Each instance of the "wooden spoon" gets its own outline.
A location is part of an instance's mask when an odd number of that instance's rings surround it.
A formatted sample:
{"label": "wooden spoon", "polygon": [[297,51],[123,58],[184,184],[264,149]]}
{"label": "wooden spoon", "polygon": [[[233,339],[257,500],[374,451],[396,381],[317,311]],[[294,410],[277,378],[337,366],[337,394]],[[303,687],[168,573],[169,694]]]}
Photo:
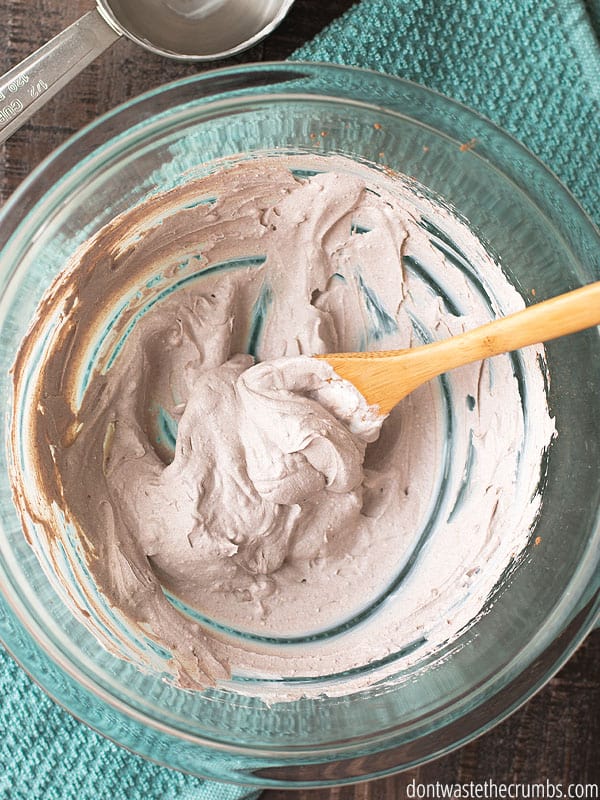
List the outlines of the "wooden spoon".
{"label": "wooden spoon", "polygon": [[403,350],[374,352],[340,353],[315,356],[326,360],[340,376],[353,384],[363,395],[370,405],[378,405],[380,414],[386,414],[401,400],[418,387],[444,372],[469,363],[576,332],[600,324],[600,281],[533,305],[523,310],[445,340]]}

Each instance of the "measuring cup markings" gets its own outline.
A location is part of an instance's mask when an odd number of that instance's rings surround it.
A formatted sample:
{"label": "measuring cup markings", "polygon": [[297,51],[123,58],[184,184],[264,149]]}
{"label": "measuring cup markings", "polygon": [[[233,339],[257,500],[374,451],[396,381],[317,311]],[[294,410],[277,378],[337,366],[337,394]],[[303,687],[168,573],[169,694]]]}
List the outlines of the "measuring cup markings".
{"label": "measuring cup markings", "polygon": [[39,98],[48,88],[48,84],[41,78],[30,80],[30,76],[26,73],[22,73],[0,90],[0,129],[12,121],[25,107],[24,103],[19,94],[26,93],[26,100]]}

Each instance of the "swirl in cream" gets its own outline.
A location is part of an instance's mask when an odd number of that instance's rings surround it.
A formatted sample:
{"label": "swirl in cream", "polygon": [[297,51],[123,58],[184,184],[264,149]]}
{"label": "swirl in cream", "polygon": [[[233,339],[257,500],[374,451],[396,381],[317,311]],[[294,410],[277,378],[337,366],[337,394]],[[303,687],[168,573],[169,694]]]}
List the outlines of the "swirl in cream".
{"label": "swirl in cream", "polygon": [[[33,537],[51,552],[68,523],[74,526],[90,572],[109,606],[89,601],[86,622],[101,639],[115,607],[134,629],[166,649],[167,658],[149,658],[182,685],[196,687],[241,674],[253,676],[331,675],[380,664],[397,652],[394,665],[433,652],[476,618],[504,570],[526,545],[539,505],[540,463],[555,429],[547,411],[539,348],[465,367],[411,395],[384,421],[314,353],[407,347],[428,336],[448,336],[523,306],[520,297],[466,226],[407,182],[343,160],[297,157],[250,160],[155,198],[114,221],[87,243],[45,296],[15,366],[15,391],[30,417],[27,463],[14,456],[14,494]],[[43,340],[45,353],[34,380],[25,380],[28,359]],[[140,664],[149,656],[129,642],[119,651]]]}

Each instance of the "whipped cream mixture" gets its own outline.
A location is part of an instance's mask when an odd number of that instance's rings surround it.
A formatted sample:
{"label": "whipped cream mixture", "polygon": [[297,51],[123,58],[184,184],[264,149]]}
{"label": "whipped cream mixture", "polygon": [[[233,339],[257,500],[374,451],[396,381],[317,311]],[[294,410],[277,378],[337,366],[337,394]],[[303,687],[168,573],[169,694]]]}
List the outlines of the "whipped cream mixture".
{"label": "whipped cream mixture", "polygon": [[[294,678],[296,695],[310,692],[310,679],[323,678],[333,694],[341,672],[367,683],[444,647],[477,618],[501,576],[527,544],[541,501],[543,455],[555,430],[546,406],[542,347],[468,366],[417,390],[384,419],[313,353],[401,348],[452,335],[524,306],[522,300],[476,237],[441,204],[426,198],[410,181],[341,159],[300,156],[248,160],[156,197],[114,221],[86,243],[46,295],[15,365],[15,392],[25,405],[30,437],[22,457],[14,456],[14,492],[31,540],[48,552],[62,591],[103,644],[133,661],[162,671],[180,685],[196,689],[219,681],[244,692],[254,682]],[[40,368],[26,379],[28,359],[43,348]],[[129,632],[115,632],[115,612]]]}

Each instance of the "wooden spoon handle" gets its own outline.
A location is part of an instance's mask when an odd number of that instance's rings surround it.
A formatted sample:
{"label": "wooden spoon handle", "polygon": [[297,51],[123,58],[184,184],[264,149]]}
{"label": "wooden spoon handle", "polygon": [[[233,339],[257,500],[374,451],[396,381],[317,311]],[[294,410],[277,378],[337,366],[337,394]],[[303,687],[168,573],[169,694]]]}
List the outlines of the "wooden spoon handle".
{"label": "wooden spoon handle", "polygon": [[600,324],[600,281],[591,284],[547,300],[446,340],[429,345],[432,351],[437,347],[437,357],[443,357],[440,372],[478,360],[563,336]]}
{"label": "wooden spoon handle", "polygon": [[448,339],[405,350],[368,353],[327,354],[323,356],[340,375],[353,383],[370,403],[379,405],[381,413],[387,413],[402,399],[425,382],[447,371],[472,362],[579,331],[600,324],[600,281],[536,304],[525,309]]}

